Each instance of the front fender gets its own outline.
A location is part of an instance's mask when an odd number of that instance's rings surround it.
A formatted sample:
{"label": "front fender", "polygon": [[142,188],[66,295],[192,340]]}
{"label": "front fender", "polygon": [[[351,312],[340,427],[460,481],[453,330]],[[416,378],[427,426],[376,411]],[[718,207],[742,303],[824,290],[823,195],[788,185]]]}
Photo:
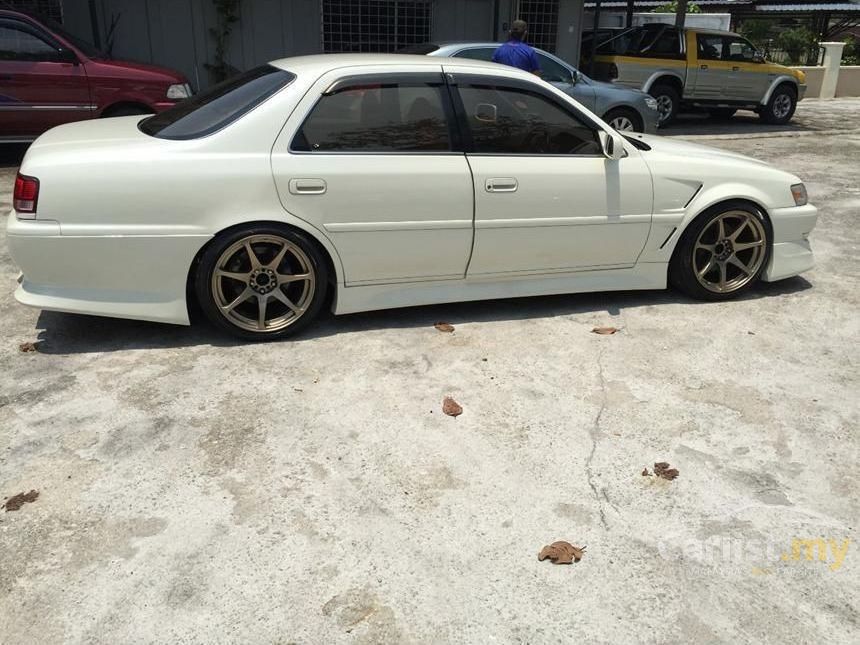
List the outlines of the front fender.
{"label": "front fender", "polygon": [[798,99],[800,96],[797,79],[788,75],[779,75],[770,85],[767,91],[760,102],[761,105],[767,105],[773,93],[777,86],[783,83],[788,82],[792,84],[798,93]]}

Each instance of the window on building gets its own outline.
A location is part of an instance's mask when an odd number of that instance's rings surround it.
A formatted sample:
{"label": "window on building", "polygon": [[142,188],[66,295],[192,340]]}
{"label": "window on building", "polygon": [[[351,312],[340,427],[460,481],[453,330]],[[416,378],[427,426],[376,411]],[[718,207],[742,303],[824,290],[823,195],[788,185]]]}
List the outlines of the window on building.
{"label": "window on building", "polygon": [[458,89],[463,102],[476,153],[539,155],[548,154],[571,155],[593,155],[602,154],[596,132],[554,101],[537,93],[510,87],[482,85],[461,85]]}
{"label": "window on building", "polygon": [[32,13],[61,23],[63,20],[63,0],[3,0],[0,4],[0,8]]}
{"label": "window on building", "polygon": [[344,52],[393,52],[429,41],[433,0],[321,0],[323,51],[331,53]]}
{"label": "window on building", "polygon": [[558,10],[559,0],[519,0],[516,14],[518,18],[527,22],[528,26],[527,42],[533,46],[554,53],[556,48],[558,25]]}
{"label": "window on building", "polygon": [[304,123],[292,143],[292,150],[316,152],[366,152],[387,153],[410,152],[446,152],[452,149],[444,102],[448,100],[443,83],[409,83],[373,84],[351,86],[322,97]]}

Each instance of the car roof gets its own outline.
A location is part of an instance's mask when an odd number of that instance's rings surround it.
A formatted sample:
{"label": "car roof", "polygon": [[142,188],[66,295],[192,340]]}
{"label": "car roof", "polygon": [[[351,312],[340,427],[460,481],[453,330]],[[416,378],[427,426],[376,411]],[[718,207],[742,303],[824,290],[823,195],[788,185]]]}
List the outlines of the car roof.
{"label": "car roof", "polygon": [[[434,57],[422,55],[400,54],[320,54],[279,59],[270,62],[270,64],[281,69],[295,73],[315,73],[320,74],[342,68],[368,66],[399,65],[421,66],[438,69],[442,64],[455,65],[461,67],[467,66],[491,72],[498,72],[502,66],[492,62],[462,58]],[[520,70],[504,66],[505,71],[519,72],[526,77],[534,76]]]}

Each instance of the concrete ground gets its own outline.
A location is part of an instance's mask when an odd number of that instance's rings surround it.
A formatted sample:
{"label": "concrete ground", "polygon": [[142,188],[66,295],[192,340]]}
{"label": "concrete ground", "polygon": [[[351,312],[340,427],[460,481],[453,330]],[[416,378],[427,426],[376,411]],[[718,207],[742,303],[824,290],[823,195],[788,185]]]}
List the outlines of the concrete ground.
{"label": "concrete ground", "polygon": [[[46,313],[22,308],[11,297],[16,273],[0,236],[0,496],[38,489],[38,500],[0,515],[0,641],[7,643],[112,643],[639,642],[859,642],[860,550],[857,541],[860,249],[860,100],[804,101],[793,127],[767,128],[748,118],[722,124],[689,119],[666,131],[669,137],[707,132],[702,141],[764,159],[803,177],[821,218],[812,238],[819,266],[805,276],[758,288],[742,301],[702,305],[670,291],[576,295],[417,308],[324,319],[313,332],[293,341],[264,345],[235,344],[205,326],[189,328]],[[536,559],[541,548],[557,539],[588,547],[580,563],[561,567]],[[661,460],[681,470],[674,482],[640,474]],[[6,217],[13,166],[0,174],[0,212]],[[442,397],[452,395],[465,409],[457,419],[441,414]],[[595,324],[621,328],[610,337],[590,333]],[[18,343],[39,340],[38,353],[19,353]],[[433,329],[440,319],[456,325],[453,335]]]}

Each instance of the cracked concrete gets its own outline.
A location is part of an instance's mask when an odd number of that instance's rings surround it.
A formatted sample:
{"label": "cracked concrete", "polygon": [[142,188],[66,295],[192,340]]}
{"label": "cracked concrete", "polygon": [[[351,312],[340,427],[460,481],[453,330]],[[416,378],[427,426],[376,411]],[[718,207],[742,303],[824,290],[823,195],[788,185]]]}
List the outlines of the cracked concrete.
{"label": "cracked concrete", "polygon": [[[812,239],[819,266],[803,277],[759,287],[743,300],[719,304],[694,303],[672,292],[590,294],[429,307],[322,319],[312,332],[294,341],[262,346],[235,344],[203,326],[187,328],[36,312],[13,303],[14,273],[0,226],[0,497],[38,488],[39,500],[0,517],[0,641],[9,645],[37,643],[296,643],[459,642],[734,643],[857,642],[860,638],[857,532],[860,259],[857,214],[860,203],[860,100],[803,101],[795,125],[775,131],[746,118],[724,125],[687,119],[667,131],[761,158],[803,176],[821,219]],[[536,560],[541,547],[558,539],[589,547],[578,565],[558,566]],[[14,165],[0,168],[0,224],[4,223]],[[681,469],[675,482],[639,474],[660,460]],[[441,414],[441,400],[450,393],[465,409],[456,420]],[[40,352],[21,355],[18,343],[39,339]],[[592,326],[621,327],[613,337],[591,334]],[[456,325],[453,335],[432,328],[441,319]]]}

